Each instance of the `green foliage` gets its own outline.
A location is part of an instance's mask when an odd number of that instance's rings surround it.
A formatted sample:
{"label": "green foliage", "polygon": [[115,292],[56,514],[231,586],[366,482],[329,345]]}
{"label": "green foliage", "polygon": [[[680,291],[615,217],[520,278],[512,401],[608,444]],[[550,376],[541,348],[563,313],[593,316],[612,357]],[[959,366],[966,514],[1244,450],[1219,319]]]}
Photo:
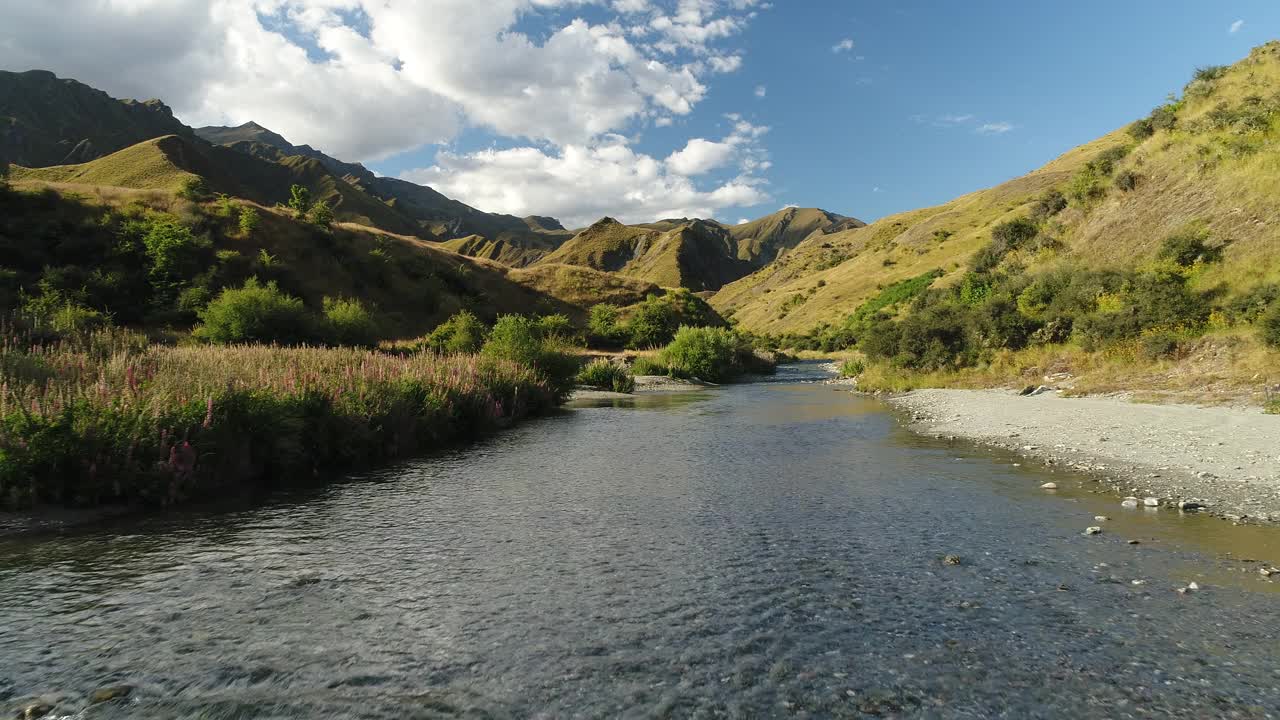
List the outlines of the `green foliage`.
{"label": "green foliage", "polygon": [[684,289],[679,289],[662,296],[651,295],[634,309],[626,327],[629,347],[643,349],[663,346],[672,340],[681,325],[698,326],[721,325],[719,318],[706,302]]}
{"label": "green foliage", "polygon": [[1189,267],[1198,263],[1209,263],[1219,261],[1222,255],[1222,247],[1210,247],[1207,242],[1210,238],[1210,232],[1205,227],[1191,226],[1165,239],[1162,243],[1157,255],[1158,259],[1171,262],[1182,267]]}
{"label": "green foliage", "polygon": [[1148,121],[1154,131],[1171,131],[1177,126],[1178,118],[1178,112],[1181,106],[1181,103],[1168,103],[1154,109],[1149,116]]}
{"label": "green foliage", "polygon": [[851,326],[859,326],[884,309],[911,301],[926,291],[933,283],[945,273],[939,269],[934,269],[920,275],[898,281],[882,289],[877,295],[861,304],[849,318],[847,324]]}
{"label": "green foliage", "polygon": [[1078,319],[1075,324],[1076,331],[1086,349],[1092,349],[1107,342],[1138,337],[1146,330],[1155,328],[1196,332],[1203,328],[1211,310],[1207,297],[1191,290],[1183,273],[1158,271],[1136,273],[1127,279],[1121,292],[1112,298],[1113,307],[1099,307],[1098,311]]}
{"label": "green foliage", "polygon": [[739,338],[732,331],[722,328],[703,327],[699,328],[684,326],[678,330],[673,340],[659,355],[659,362],[667,366],[671,374],[682,377],[696,378],[712,382],[724,382],[743,372],[739,357]]}
{"label": "green foliage", "polygon": [[436,328],[428,337],[426,341],[427,348],[439,354],[472,354],[480,351],[486,339],[487,328],[474,314],[467,310],[461,310]]}
{"label": "green foliage", "polygon": [[1180,339],[1177,334],[1167,331],[1156,331],[1144,335],[1140,338],[1139,349],[1141,356],[1147,360],[1153,361],[1171,357],[1179,351]]}
{"label": "green foliage", "polygon": [[866,363],[860,359],[845,360],[840,366],[839,372],[842,377],[849,378],[856,378],[866,371]]}
{"label": "green foliage", "polygon": [[585,366],[580,370],[576,378],[578,384],[599,389],[622,393],[634,393],[635,385],[634,377],[627,367],[616,364],[605,358],[598,358]]}
{"label": "green foliage", "polygon": [[263,284],[251,277],[240,289],[224,289],[199,315],[203,324],[195,331],[198,336],[216,344],[268,343],[295,344],[311,339],[311,321],[301,301],[280,291],[274,282]]}
{"label": "green foliage", "polygon": [[962,307],[948,303],[935,304],[916,312],[897,322],[884,320],[870,326],[858,345],[869,358],[886,361],[896,366],[916,370],[940,370],[966,366],[973,362],[975,354],[971,341],[970,321]]}
{"label": "green foliage", "polygon": [[659,360],[655,358],[643,357],[638,357],[632,364],[631,369],[634,376],[668,376],[671,372],[670,368]]}
{"label": "green foliage", "polygon": [[617,306],[609,304],[598,304],[590,307],[588,325],[588,339],[591,346],[611,348],[620,346],[625,342],[626,330],[620,324],[620,311]]}
{"label": "green foliage", "polygon": [[321,201],[311,206],[306,214],[308,221],[315,226],[326,230],[330,228],[334,221],[334,212],[326,201]]}
{"label": "green foliage", "polygon": [[295,184],[291,186],[290,193],[291,196],[287,206],[294,212],[296,218],[301,219],[305,219],[312,206],[313,202],[310,190],[304,186]]}
{"label": "green foliage", "polygon": [[237,205],[233,199],[226,194],[220,193],[216,195],[216,202],[213,215],[223,218],[230,218],[236,213]]}
{"label": "green foliage", "polygon": [[1226,309],[1230,317],[1235,320],[1248,323],[1255,322],[1265,314],[1268,308],[1280,304],[1280,284],[1270,283],[1265,283],[1253,287],[1235,298],[1228,304]]}
{"label": "green foliage", "polygon": [[250,237],[260,224],[261,218],[259,213],[255,208],[249,207],[244,207],[240,209],[238,220],[238,226],[240,234],[245,237]]}
{"label": "green foliage", "polygon": [[1152,136],[1155,132],[1155,128],[1154,124],[1150,118],[1144,118],[1131,124],[1126,128],[1126,132],[1134,139],[1140,142]]}
{"label": "green foliage", "polygon": [[1090,169],[1103,176],[1110,176],[1115,170],[1117,166],[1129,153],[1131,149],[1129,146],[1121,145],[1108,148],[1100,153],[1086,164],[1086,168]]}
{"label": "green foliage", "polygon": [[1037,223],[1056,215],[1068,207],[1068,201],[1061,191],[1054,189],[1043,193],[1033,204],[1030,213],[1031,220]]}
{"label": "green foliage", "polygon": [[324,338],[327,343],[345,346],[370,347],[378,342],[380,335],[378,323],[372,312],[358,299],[331,298],[326,297],[323,301],[323,310],[325,318]]}
{"label": "green foliage", "polygon": [[172,301],[180,290],[198,270],[202,259],[196,251],[208,249],[209,245],[207,240],[196,238],[188,227],[171,216],[156,214],[139,224],[143,233],[141,240],[150,263],[149,274],[157,296],[163,301]]}
{"label": "green foliage", "polygon": [[1039,225],[1029,218],[1019,218],[998,225],[993,228],[991,242],[978,251],[970,260],[969,266],[972,271],[978,273],[988,272],[997,267],[1008,253],[1023,248],[1039,235]]}
{"label": "green foliage", "polygon": [[1280,348],[1280,303],[1273,303],[1271,307],[1261,318],[1259,325],[1259,333],[1261,338],[1265,344],[1273,348]]}
{"label": "green foliage", "polygon": [[538,330],[542,337],[562,341],[569,341],[575,335],[575,329],[568,317],[562,314],[542,315],[537,318]]}
{"label": "green foliage", "polygon": [[1066,195],[1078,205],[1086,205],[1106,195],[1106,188],[1103,174],[1095,167],[1086,166],[1072,177],[1066,189]]}
{"label": "green foliage", "polygon": [[1130,192],[1136,189],[1140,178],[1138,174],[1130,170],[1126,170],[1119,173],[1115,178],[1114,182],[1115,186],[1123,192]]}
{"label": "green foliage", "polygon": [[520,366],[536,368],[560,393],[568,392],[577,373],[577,361],[568,353],[562,340],[546,336],[538,319],[519,315],[504,315],[496,321],[481,351],[485,357],[512,362]]}
{"label": "green foliage", "polygon": [[178,197],[195,202],[202,202],[211,198],[212,194],[208,187],[206,182],[202,177],[193,175],[188,177],[183,180],[176,194]]}

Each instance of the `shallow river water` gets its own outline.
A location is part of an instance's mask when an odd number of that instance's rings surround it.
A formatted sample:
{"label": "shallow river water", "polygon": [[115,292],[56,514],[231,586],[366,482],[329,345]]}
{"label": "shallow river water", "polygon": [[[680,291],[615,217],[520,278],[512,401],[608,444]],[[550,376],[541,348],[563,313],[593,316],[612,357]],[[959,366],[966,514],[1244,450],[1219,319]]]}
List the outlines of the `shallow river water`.
{"label": "shallow river water", "polygon": [[[1129,512],[1083,477],[1016,465],[1016,459],[908,434],[879,402],[811,382],[813,367],[786,367],[777,382],[580,405],[459,451],[238,511],[197,512],[124,522],[58,537],[0,539],[0,711],[9,714],[41,694],[60,701],[53,716],[120,718],[398,718],[905,717],[968,718],[1280,717],[1280,593],[1245,560],[1280,562],[1280,532],[1166,511]],[[127,699],[87,706],[92,690],[122,683],[133,687]],[[1063,488],[1049,494],[1038,487],[1051,478]],[[1202,590],[1176,593],[1193,580]]]}

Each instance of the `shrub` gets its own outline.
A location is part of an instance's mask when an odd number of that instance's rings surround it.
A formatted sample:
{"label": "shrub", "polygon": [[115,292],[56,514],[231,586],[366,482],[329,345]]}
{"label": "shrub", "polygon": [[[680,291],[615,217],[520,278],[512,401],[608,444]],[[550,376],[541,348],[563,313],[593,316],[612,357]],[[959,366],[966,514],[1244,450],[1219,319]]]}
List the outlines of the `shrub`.
{"label": "shrub", "polygon": [[291,186],[288,206],[294,213],[296,218],[300,219],[304,219],[312,206],[312,198],[310,190],[304,186],[295,184]]}
{"label": "shrub", "polygon": [[1117,188],[1124,192],[1131,192],[1137,187],[1140,176],[1136,173],[1129,170],[1125,170],[1118,174],[1115,179],[1114,183]]}
{"label": "shrub", "polygon": [[845,360],[840,366],[839,372],[842,377],[850,378],[857,377],[866,371],[866,365],[864,361],[860,359]]}
{"label": "shrub", "polygon": [[1154,135],[1155,129],[1153,122],[1150,118],[1144,118],[1129,125],[1126,130],[1131,137],[1140,142]]}
{"label": "shrub", "polygon": [[634,308],[626,329],[628,347],[642,349],[664,346],[673,339],[678,328],[683,325],[700,327],[722,325],[723,321],[706,302],[685,289],[676,289],[663,296],[651,295]]}
{"label": "shrub", "polygon": [[486,339],[487,328],[474,314],[467,310],[461,310],[432,331],[425,343],[427,348],[439,354],[472,354],[480,351]]}
{"label": "shrub", "polygon": [[1031,209],[1030,214],[1031,219],[1039,222],[1058,214],[1068,206],[1068,202],[1063,193],[1055,189],[1043,194],[1036,200]]}
{"label": "shrub", "polygon": [[731,379],[742,372],[742,366],[739,360],[739,338],[731,331],[721,328],[683,326],[678,330],[673,341],[659,354],[659,360],[668,367],[672,374],[712,382],[722,382]]}
{"label": "shrub", "polygon": [[970,342],[969,319],[960,307],[946,303],[940,303],[916,312],[897,322],[883,321],[872,326],[860,346],[869,357],[888,361],[898,366],[918,370],[937,370],[961,367],[971,364],[975,358]]}
{"label": "shrub", "polygon": [[581,385],[622,393],[633,393],[635,386],[634,377],[627,368],[616,364],[607,359],[599,358],[584,366],[577,375],[576,381]]}
{"label": "shrub", "polygon": [[1233,319],[1245,322],[1254,322],[1262,317],[1268,308],[1280,302],[1280,284],[1268,283],[1256,286],[1234,299],[1228,304],[1227,309]]}
{"label": "shrub", "polygon": [[552,314],[538,317],[537,322],[539,331],[542,337],[549,339],[568,340],[575,334],[574,328],[568,317],[562,314]]}
{"label": "shrub", "polygon": [[544,336],[538,319],[517,315],[507,315],[499,317],[480,352],[486,357],[513,362],[519,365],[536,369],[562,394],[570,389],[577,370],[576,360],[566,352],[562,341]]}
{"label": "shrub", "polygon": [[312,205],[306,214],[308,221],[313,225],[322,229],[329,229],[332,225],[335,219],[333,210],[326,201],[321,201]]}
{"label": "shrub", "polygon": [[1142,336],[1139,343],[1139,352],[1144,359],[1153,361],[1173,356],[1179,349],[1180,339],[1176,334],[1166,331],[1156,331]]}
{"label": "shrub", "polygon": [[1096,168],[1087,166],[1075,174],[1069,182],[1066,193],[1068,197],[1079,205],[1085,205],[1104,196],[1106,191],[1102,176]]}
{"label": "shrub", "polygon": [[588,324],[588,339],[593,346],[602,347],[615,347],[623,343],[625,339],[625,330],[619,325],[620,312],[617,306],[609,304],[597,304],[590,308]]}
{"label": "shrub", "polygon": [[176,194],[178,197],[195,202],[201,202],[209,199],[212,195],[205,181],[202,177],[193,175],[188,177],[183,180]]}
{"label": "shrub", "polygon": [[238,225],[241,235],[246,236],[250,236],[259,225],[261,220],[260,214],[255,208],[249,207],[242,207],[239,212]]}
{"label": "shrub", "polygon": [[1262,341],[1267,345],[1274,348],[1280,348],[1280,304],[1273,303],[1271,308],[1263,315],[1259,324],[1259,331]]}
{"label": "shrub", "polygon": [[1003,259],[1009,252],[1020,249],[1036,238],[1039,233],[1039,225],[1029,218],[1019,218],[995,226],[992,231],[992,241],[977,252],[970,260],[969,266],[972,271],[978,273],[988,272],[998,266]]}
{"label": "shrub", "polygon": [[331,298],[325,297],[323,303],[325,322],[325,341],[331,344],[346,346],[370,347],[376,344],[380,336],[377,320],[367,307],[358,299]]}
{"label": "shrub", "polygon": [[1179,108],[1178,103],[1169,103],[1153,110],[1148,119],[1152,126],[1153,130],[1160,130],[1171,131],[1177,126],[1177,115]]}
{"label": "shrub", "polygon": [[311,321],[301,301],[280,291],[274,282],[262,284],[255,278],[249,278],[241,288],[226,288],[198,315],[203,324],[196,331],[198,335],[216,344],[261,343],[279,342],[285,344],[301,343],[311,338]]}
{"label": "shrub", "polygon": [[645,357],[638,357],[632,364],[631,370],[634,376],[665,376],[670,374],[670,368],[658,360],[653,358]]}
{"label": "shrub", "polygon": [[1183,267],[1189,267],[1197,263],[1208,263],[1220,260],[1222,253],[1222,248],[1211,247],[1206,243],[1210,236],[1208,230],[1202,227],[1191,227],[1174,234],[1164,240],[1157,255],[1158,259],[1172,262]]}

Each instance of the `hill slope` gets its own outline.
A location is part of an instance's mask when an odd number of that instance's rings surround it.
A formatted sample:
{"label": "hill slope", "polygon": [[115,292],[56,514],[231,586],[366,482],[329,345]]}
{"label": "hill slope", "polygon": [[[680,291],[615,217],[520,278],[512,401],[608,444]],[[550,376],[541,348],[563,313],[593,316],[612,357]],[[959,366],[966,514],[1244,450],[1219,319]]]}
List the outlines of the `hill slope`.
{"label": "hill slope", "polygon": [[173,117],[171,110],[159,100],[137,101],[115,99],[100,91],[71,79],[60,79],[51,72],[34,70],[20,73],[0,72],[0,162],[33,167],[80,163],[104,156],[145,140],[171,134],[191,136],[192,131]]}
{"label": "hill slope", "polygon": [[[1010,250],[999,265],[1035,271],[1065,264],[1114,269],[1133,268],[1153,261],[1164,239],[1193,227],[1222,249],[1222,262],[1204,265],[1192,281],[1200,289],[1219,287],[1225,296],[1239,296],[1280,278],[1280,142],[1280,43],[1269,43],[1230,69],[1211,69],[1187,86],[1183,99],[1158,109],[1130,132],[1121,130],[1075,149],[1027,175],[939,206],[895,214],[865,227],[809,237],[775,263],[720,290],[710,301],[722,313],[731,313],[744,328],[765,333],[803,333],[825,324],[837,323],[889,285],[936,269],[943,273],[933,287],[953,286],[965,277],[971,258],[991,242],[993,229],[1005,222],[1031,217],[1040,227],[1035,246]],[[1048,193],[1061,193],[1063,207],[1047,208],[1040,200]]]}
{"label": "hill slope", "polygon": [[629,227],[611,218],[604,218],[579,234],[539,262],[578,265],[638,278],[669,287],[682,287],[697,291],[715,290],[771,262],[780,254],[812,235],[861,224],[855,220],[813,209],[788,208],[755,221],[732,227],[705,220],[673,219]]}

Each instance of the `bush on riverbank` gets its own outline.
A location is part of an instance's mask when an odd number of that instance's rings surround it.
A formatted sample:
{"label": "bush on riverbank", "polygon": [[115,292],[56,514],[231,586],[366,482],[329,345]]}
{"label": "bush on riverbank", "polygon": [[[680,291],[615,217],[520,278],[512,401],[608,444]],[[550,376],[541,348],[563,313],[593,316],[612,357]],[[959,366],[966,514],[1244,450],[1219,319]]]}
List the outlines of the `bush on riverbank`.
{"label": "bush on riverbank", "polygon": [[670,344],[658,354],[657,362],[667,368],[669,374],[675,377],[694,378],[711,382],[724,382],[748,373],[765,374],[772,373],[777,367],[771,359],[759,355],[749,343],[732,331],[723,328],[705,327],[681,327]]}
{"label": "bush on riverbank", "polygon": [[116,330],[48,345],[32,344],[29,336],[10,336],[0,348],[0,507],[19,508],[45,503],[80,506],[119,502],[161,505],[283,484],[404,457],[474,437],[555,406],[560,390],[541,373],[493,353],[483,356],[393,355],[363,350],[237,346],[223,348],[146,346]]}
{"label": "bush on riverbank", "polygon": [[624,366],[616,364],[606,358],[599,358],[584,366],[579,372],[576,379],[578,384],[603,390],[621,393],[633,393],[635,388],[635,379],[631,372]]}

